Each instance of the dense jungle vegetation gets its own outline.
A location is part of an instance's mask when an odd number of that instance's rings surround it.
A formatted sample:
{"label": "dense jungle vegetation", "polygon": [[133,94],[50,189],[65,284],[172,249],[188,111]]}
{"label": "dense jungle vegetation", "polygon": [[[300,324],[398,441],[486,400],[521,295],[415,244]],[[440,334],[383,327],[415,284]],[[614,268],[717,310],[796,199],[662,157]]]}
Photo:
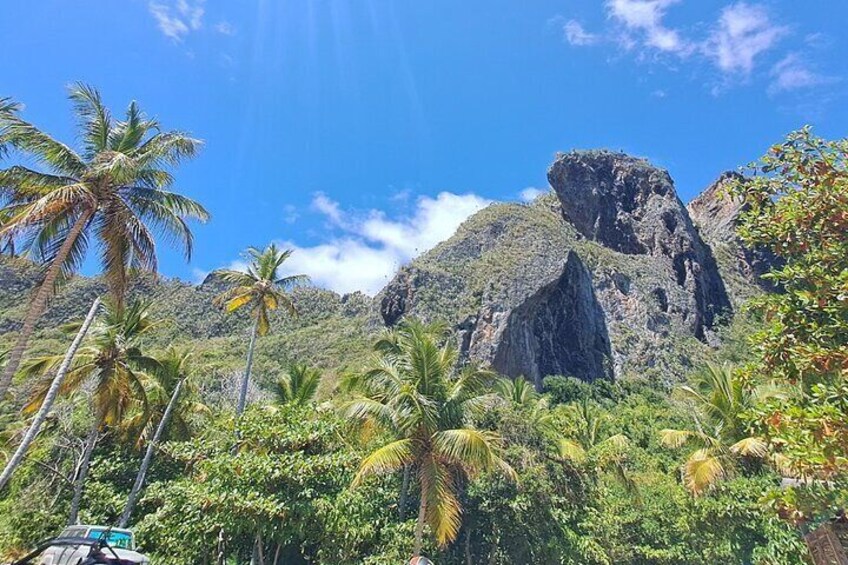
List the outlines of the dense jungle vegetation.
{"label": "dense jungle vegetation", "polygon": [[[771,148],[727,196],[746,202],[738,233],[745,245],[769,252],[780,260],[768,277],[780,291],[757,296],[719,332],[722,344],[692,371],[687,382],[670,385],[656,379],[584,382],[566,375],[549,375],[540,393],[524,379],[511,380],[460,359],[449,326],[409,319],[390,329],[341,328],[355,362],[337,371],[322,369],[271,339],[295,327],[300,309],[320,309],[321,302],[303,304],[305,277],[280,275],[291,252],[272,245],[247,251],[248,272],[220,271],[214,306],[247,321],[234,336],[246,357],[237,378],[222,384],[213,340],[198,344],[177,334],[152,297],[127,295],[133,279],[156,269],[156,236],[191,253],[191,220],[207,220],[205,208],[174,190],[176,166],[195,155],[200,143],[183,133],[166,130],[132,103],[122,119],[113,118],[93,88],[78,84],[70,92],[80,127],[78,149],[71,149],[21,118],[16,102],[0,98],[0,194],[0,237],[9,256],[23,252],[40,267],[37,291],[20,297],[21,327],[4,357],[0,435],[0,554],[14,557],[71,522],[130,525],[154,563],[402,563],[420,552],[438,563],[683,564],[721,563],[788,564],[808,562],[802,534],[838,514],[848,491],[848,141],[825,141],[802,129]],[[83,321],[39,332],[36,325],[56,294],[63,293],[91,249],[100,265],[104,290]],[[276,357],[285,369],[274,375],[253,360]]]}

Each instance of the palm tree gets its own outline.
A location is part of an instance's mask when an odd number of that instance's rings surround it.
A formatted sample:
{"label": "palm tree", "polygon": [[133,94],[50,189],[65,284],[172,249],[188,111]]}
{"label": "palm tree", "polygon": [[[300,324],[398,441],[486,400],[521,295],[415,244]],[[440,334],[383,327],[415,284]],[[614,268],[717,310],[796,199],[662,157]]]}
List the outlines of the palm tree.
{"label": "palm tree", "polygon": [[0,157],[4,156],[7,150],[6,124],[13,118],[20,109],[20,105],[15,102],[10,98],[6,97],[0,97]]}
{"label": "palm tree", "polygon": [[[90,395],[90,404],[94,419],[86,439],[84,451],[74,483],[74,493],[69,520],[70,525],[77,522],[82,494],[92,455],[103,427],[117,428],[134,409],[147,413],[148,407],[144,380],[160,369],[159,361],[141,352],[140,341],[154,326],[149,317],[146,303],[137,300],[125,307],[120,308],[113,302],[107,303],[102,318],[96,321],[85,343],[73,361],[59,392],[66,395],[81,389],[85,383],[94,379],[94,388]],[[51,374],[62,361],[63,356],[49,356],[29,361],[22,370],[28,376]],[[48,388],[44,387],[35,393],[29,404],[24,409],[25,413],[34,411],[42,405]]]}
{"label": "palm tree", "polygon": [[514,379],[501,378],[496,382],[495,390],[502,400],[520,412],[534,428],[542,432],[552,430],[553,422],[553,417],[549,407],[547,399],[537,392],[534,385],[522,375]]}
{"label": "palm tree", "polygon": [[287,371],[279,380],[276,384],[273,391],[278,403],[283,404],[287,404],[304,405],[312,401],[316,393],[322,377],[321,372],[304,364],[294,363],[289,366]]}
{"label": "palm tree", "polygon": [[514,478],[514,471],[501,457],[502,440],[495,432],[474,429],[470,421],[473,413],[491,405],[493,398],[490,388],[496,378],[494,374],[472,366],[460,371],[457,367],[457,351],[451,344],[444,344],[444,326],[427,326],[415,321],[407,321],[376,343],[375,348],[378,355],[371,367],[362,374],[357,393],[344,407],[345,414],[352,420],[380,425],[397,437],[364,457],[353,483],[358,486],[368,475],[394,472],[408,465],[417,470],[417,479],[420,489],[419,511],[415,532],[414,557],[421,556],[424,523],[429,525],[439,545],[443,546],[455,539],[461,524],[461,508],[458,496],[458,481],[483,471],[497,469]]}
{"label": "palm tree", "polygon": [[37,437],[48,416],[53,404],[61,389],[68,371],[79,347],[100,308],[101,300],[97,298],[93,303],[86,317],[80,326],[70,346],[60,364],[49,386],[45,391],[42,402],[14,454],[8,459],[0,478],[0,491],[7,485],[12,475],[22,462],[29,448]]}
{"label": "palm tree", "polygon": [[[709,364],[695,375],[692,386],[685,385],[676,388],[675,394],[691,406],[693,415],[693,430],[661,429],[661,441],[666,447],[677,448],[690,443],[697,446],[682,466],[682,474],[685,485],[692,493],[697,495],[712,487],[720,480],[733,474],[741,457],[764,458],[767,452],[767,445],[761,438],[749,436],[742,414],[760,400],[781,394],[778,389],[771,387],[747,388],[729,364],[717,365]],[[775,460],[776,465],[781,466],[781,461]]]}
{"label": "palm tree", "polygon": [[163,355],[157,357],[159,368],[153,375],[153,385],[148,387],[147,395],[150,408],[147,413],[139,414],[136,422],[132,422],[128,427],[135,430],[140,425],[146,431],[155,424],[155,431],[149,440],[140,468],[118,525],[123,528],[128,524],[134,508],[140,494],[156,448],[163,437],[166,427],[171,426],[171,436],[186,438],[190,436],[193,422],[198,416],[207,414],[209,408],[193,399],[187,380],[192,372],[190,363],[191,353],[171,346]]}
{"label": "palm tree", "polygon": [[602,471],[610,471],[627,490],[635,491],[635,485],[627,472],[626,464],[627,460],[626,451],[630,445],[628,437],[621,433],[610,435],[604,433],[604,419],[595,407],[586,398],[576,405],[577,416],[574,427],[569,435],[558,440],[558,448],[559,456],[573,465],[587,469],[593,472]]}
{"label": "palm tree", "polygon": [[254,320],[251,331],[245,371],[242,378],[236,412],[239,416],[244,412],[248,387],[257,337],[266,335],[270,328],[269,313],[281,306],[292,316],[297,316],[295,305],[288,291],[293,287],[309,280],[306,275],[281,276],[280,271],[283,264],[292,254],[293,250],[279,250],[274,243],[262,250],[252,247],[247,250],[246,257],[250,262],[245,272],[226,269],[214,271],[222,280],[232,287],[215,298],[216,304],[225,306],[227,312],[234,312],[246,306],[250,311],[250,315]]}
{"label": "palm tree", "polygon": [[96,240],[101,251],[102,267],[115,307],[122,308],[130,269],[155,271],[157,266],[156,249],[153,232],[158,232],[171,241],[182,245],[188,260],[191,254],[193,239],[186,219],[208,220],[207,211],[195,201],[168,190],[175,181],[168,170],[195,155],[201,143],[183,133],[162,131],[159,122],[147,117],[134,101],[129,105],[124,121],[114,121],[96,89],[77,83],[69,91],[80,128],[81,152],[77,151],[46,134],[11,111],[0,113],[0,130],[5,144],[38,163],[38,171],[18,164],[0,171],[0,201],[5,203],[0,215],[0,239],[21,239],[31,256],[46,265],[44,276],[30,304],[19,335],[0,380],[0,399],[7,393],[38,320],[59,283],[77,270],[84,258],[90,242]]}

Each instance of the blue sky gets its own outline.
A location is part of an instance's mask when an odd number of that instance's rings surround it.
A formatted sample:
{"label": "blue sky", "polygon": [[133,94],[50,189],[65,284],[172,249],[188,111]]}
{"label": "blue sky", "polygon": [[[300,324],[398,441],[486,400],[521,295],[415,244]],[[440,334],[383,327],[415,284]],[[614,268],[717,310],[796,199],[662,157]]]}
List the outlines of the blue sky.
{"label": "blue sky", "polygon": [[684,202],[692,198],[722,172],[750,161],[791,130],[810,122],[823,137],[843,137],[848,129],[848,48],[844,27],[848,19],[848,2],[829,0],[786,1],[638,0],[582,1],[571,0],[238,0],[5,0],[0,28],[3,76],[0,93],[25,103],[25,117],[58,137],[74,141],[64,86],[77,79],[97,86],[116,113],[134,99],[169,128],[187,130],[207,143],[201,156],[178,171],[178,189],[206,203],[214,218],[196,229],[197,248],[191,265],[163,246],[161,272],[193,281],[214,268],[232,264],[246,246],[278,241],[296,248],[291,268],[311,275],[317,284],[342,291],[379,289],[398,266],[450,235],[463,219],[490,201],[522,200],[547,187],[545,172],[555,152],[578,148],[608,147],[647,157],[670,171]]}

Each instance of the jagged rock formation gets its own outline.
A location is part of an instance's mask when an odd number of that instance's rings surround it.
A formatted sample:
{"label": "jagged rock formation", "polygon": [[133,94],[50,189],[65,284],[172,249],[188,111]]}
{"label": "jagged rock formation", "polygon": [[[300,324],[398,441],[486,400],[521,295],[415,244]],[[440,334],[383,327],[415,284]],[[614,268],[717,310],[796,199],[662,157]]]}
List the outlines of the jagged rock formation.
{"label": "jagged rock formation", "polygon": [[587,381],[601,378],[612,379],[611,347],[603,311],[595,295],[590,274],[577,253],[570,251],[560,277],[543,287],[510,312],[497,343],[491,366],[500,373],[511,376],[524,375],[539,386],[546,375],[572,375]]}
{"label": "jagged rock formation", "polygon": [[761,277],[778,263],[773,255],[763,250],[749,249],[742,245],[735,232],[740,216],[744,210],[744,205],[740,200],[730,196],[727,189],[731,183],[743,182],[745,177],[735,172],[725,172],[709,187],[696,198],[691,201],[687,207],[689,214],[704,240],[710,245],[717,258],[722,276],[728,285],[733,287],[734,291],[730,294],[740,303],[749,298],[759,290],[776,291],[774,285]]}
{"label": "jagged rock formation", "polygon": [[583,235],[611,249],[627,254],[651,255],[665,266],[671,265],[677,284],[691,294],[689,322],[692,332],[702,340],[716,321],[716,316],[728,311],[729,300],[710,249],[700,238],[674,189],[672,181],[667,171],[655,168],[646,161],[617,153],[601,152],[574,152],[558,156],[548,173],[548,179],[559,197],[564,217]]}
{"label": "jagged rock formation", "polygon": [[524,374],[538,382],[547,374],[566,374],[589,380],[654,371],[669,380],[682,375],[689,357],[684,350],[713,340],[713,329],[722,317],[731,312],[730,301],[710,248],[701,238],[677,196],[668,173],[641,159],[602,150],[559,154],[547,174],[554,193],[528,206],[495,205],[470,218],[454,236],[402,270],[379,296],[382,318],[389,326],[409,313],[426,319],[444,317],[455,321],[463,354],[510,375]]}

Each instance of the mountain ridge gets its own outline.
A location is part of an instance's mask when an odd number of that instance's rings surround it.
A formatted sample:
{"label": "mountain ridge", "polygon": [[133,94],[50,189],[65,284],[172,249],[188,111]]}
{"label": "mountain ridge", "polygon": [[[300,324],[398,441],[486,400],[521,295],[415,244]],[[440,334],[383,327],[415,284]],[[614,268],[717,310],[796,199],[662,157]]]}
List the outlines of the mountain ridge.
{"label": "mountain ridge", "polygon": [[[342,372],[363,363],[371,336],[382,327],[395,325],[406,316],[445,320],[454,328],[461,355],[512,376],[527,375],[541,388],[544,376],[564,373],[587,381],[650,375],[670,381],[681,379],[694,358],[718,344],[717,331],[743,301],[763,290],[757,282],[759,267],[728,233],[740,211],[720,203],[720,188],[734,176],[725,174],[686,207],[680,201],[669,173],[641,159],[615,152],[594,150],[559,153],[547,173],[553,191],[528,204],[494,203],[468,218],[451,237],[404,266],[374,298],[356,292],[344,295],[312,287],[293,291],[302,315],[296,321],[278,313],[275,334],[263,340],[257,366],[271,378],[290,358],[313,363],[329,371]],[[211,303],[222,287],[211,274],[199,286],[168,278],[141,274],[130,293],[152,301],[156,313],[174,321],[161,340],[164,344],[187,337],[205,351],[222,372],[238,370],[248,324],[243,316],[226,316]],[[38,267],[23,260],[4,258],[0,264],[0,339],[8,343],[23,314],[21,297],[38,281]],[[57,326],[81,315],[86,305],[105,287],[96,279],[76,276],[53,301],[41,324],[42,350],[58,344]]]}

